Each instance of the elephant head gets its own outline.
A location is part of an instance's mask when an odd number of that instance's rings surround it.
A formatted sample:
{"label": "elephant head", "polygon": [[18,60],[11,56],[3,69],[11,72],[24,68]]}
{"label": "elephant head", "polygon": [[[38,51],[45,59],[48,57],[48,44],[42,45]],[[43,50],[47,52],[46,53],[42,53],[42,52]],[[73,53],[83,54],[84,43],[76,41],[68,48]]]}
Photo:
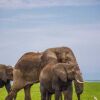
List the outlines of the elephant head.
{"label": "elephant head", "polygon": [[83,81],[82,75],[80,71],[79,67],[78,67],[74,65],[73,66],[69,64],[65,63],[57,63],[56,65],[55,63],[53,70],[54,72],[62,81],[67,82],[69,80],[74,80],[78,83],[81,84],[85,83]]}
{"label": "elephant head", "polygon": [[6,72],[7,76],[7,79],[12,80],[13,80],[13,70],[12,66],[7,66]]}
{"label": "elephant head", "polygon": [[[83,84],[84,86],[83,82],[84,84],[82,74],[78,66],[79,65],[73,65],[73,66],[69,64],[65,63],[59,63],[55,65],[54,66],[53,70],[56,76],[60,78],[59,79],[63,81],[63,82],[67,82],[66,83],[70,81],[74,81],[75,90],[78,98],[78,100],[80,100],[80,95],[83,91],[83,86],[84,88]],[[72,92],[69,92],[73,90],[69,90],[67,92],[71,93]]]}
{"label": "elephant head", "polygon": [[0,79],[4,81],[5,82],[7,82],[7,80],[12,80],[13,78],[13,68],[10,66],[8,66],[0,64]]}
{"label": "elephant head", "polygon": [[76,62],[76,59],[74,55],[72,50],[68,47],[57,47],[55,48],[51,48],[47,49],[47,51],[51,51],[51,52],[55,53],[56,56],[59,63],[65,63],[71,61],[72,62]]}

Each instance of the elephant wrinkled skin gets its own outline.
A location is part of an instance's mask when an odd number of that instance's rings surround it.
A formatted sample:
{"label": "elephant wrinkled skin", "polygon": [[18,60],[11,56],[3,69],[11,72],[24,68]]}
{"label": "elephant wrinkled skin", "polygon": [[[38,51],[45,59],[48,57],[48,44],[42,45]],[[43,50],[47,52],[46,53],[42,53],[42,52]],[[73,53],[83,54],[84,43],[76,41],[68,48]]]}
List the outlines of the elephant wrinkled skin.
{"label": "elephant wrinkled skin", "polygon": [[[24,88],[25,96],[25,100],[31,100],[30,91],[31,86],[34,82],[35,83],[39,82],[39,77],[40,73],[43,68],[45,69],[45,68],[49,67],[48,71],[45,71],[45,73],[46,73],[53,68],[51,67],[55,65],[58,63],[66,63],[70,65],[70,66],[77,65],[78,65],[77,62],[75,57],[71,49],[67,47],[59,47],[57,48],[50,48],[41,53],[37,53],[33,52],[25,53],[18,61],[15,66],[13,73],[13,86],[11,91],[7,97],[6,96],[6,100],[12,100],[13,98],[20,89]],[[74,82],[76,87],[78,86],[80,88],[81,88],[79,92],[79,89],[75,88],[76,89],[76,93],[78,93],[80,97],[80,93],[82,93],[83,87],[80,87],[82,86],[78,84],[80,83],[76,81],[77,82]],[[67,93],[72,92],[72,85],[70,82],[69,88],[71,89],[67,89]],[[64,94],[66,99],[68,96],[65,90]],[[79,67],[78,66],[75,68],[79,69]]]}
{"label": "elephant wrinkled skin", "polygon": [[[58,94],[57,96],[56,94],[56,100],[59,100],[60,92],[58,92],[59,88],[58,88],[59,86],[55,88],[51,88],[55,85],[53,84],[52,83],[52,78],[56,76],[57,75],[54,75],[52,71],[54,66],[56,66],[58,62],[59,63],[64,63],[69,64],[67,65],[71,67],[68,67],[66,65],[65,69],[67,67],[67,73],[69,73],[71,74],[68,74],[69,80],[67,83],[68,86],[66,86],[65,84],[64,89],[60,89],[63,90],[65,100],[72,100],[72,80],[74,80],[75,89],[77,94],[78,100],[80,100],[80,95],[83,91],[83,80],[82,76],[80,72],[80,70],[75,57],[71,49],[67,47],[60,47],[56,48],[50,48],[44,51],[44,52],[41,58],[42,58],[42,61],[45,62],[44,65],[45,66],[41,72],[40,76],[41,94],[42,100],[49,100],[51,99],[52,89],[54,93],[54,89],[57,95]],[[61,74],[64,76],[60,76],[62,75],[60,74],[59,79],[62,78],[63,81],[61,83],[65,83],[64,82],[66,83],[67,78],[64,75],[64,69],[62,72],[63,74]],[[56,84],[55,86],[59,85],[60,83],[58,82],[54,83]],[[47,88],[47,90],[51,90],[47,93],[46,94],[46,89],[43,88]],[[64,67],[60,67],[62,70],[63,68]],[[74,74],[71,72],[75,72]],[[61,66],[63,65],[61,64],[60,64]],[[52,87],[50,86],[53,85]],[[76,73],[78,74],[75,74]],[[57,78],[56,79],[57,81]],[[47,84],[49,85],[46,85]]]}
{"label": "elephant wrinkled skin", "polygon": [[13,73],[13,86],[11,91],[7,97],[6,96],[6,100],[12,100],[13,98],[20,89],[24,88],[25,96],[25,100],[31,100],[30,91],[31,86],[34,82],[35,83],[39,82],[39,76],[41,69],[41,55],[42,55],[41,53],[29,52],[27,53],[25,53],[18,61],[15,66]]}

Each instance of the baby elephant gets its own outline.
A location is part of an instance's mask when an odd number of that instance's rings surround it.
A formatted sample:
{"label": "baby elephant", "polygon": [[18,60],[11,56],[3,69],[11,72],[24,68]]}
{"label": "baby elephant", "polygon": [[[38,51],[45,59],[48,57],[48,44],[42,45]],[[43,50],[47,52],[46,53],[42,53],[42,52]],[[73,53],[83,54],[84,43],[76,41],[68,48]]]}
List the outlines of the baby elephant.
{"label": "baby elephant", "polygon": [[7,66],[2,64],[0,64],[0,87],[1,89],[4,85],[5,86],[8,93],[10,92],[11,86],[10,81],[13,80],[13,68],[11,66]]}
{"label": "baby elephant", "polygon": [[45,66],[41,72],[40,76],[39,80],[40,78],[40,86],[41,96],[41,100],[51,100],[51,96],[54,92],[55,94],[55,100],[60,100],[62,90],[63,91],[67,91],[69,97],[66,97],[65,100],[72,100],[72,81],[75,80],[80,84],[78,85],[83,84],[83,79],[80,71],[78,66],[76,65],[72,65],[65,63],[58,63],[52,66],[48,65],[46,67]]}

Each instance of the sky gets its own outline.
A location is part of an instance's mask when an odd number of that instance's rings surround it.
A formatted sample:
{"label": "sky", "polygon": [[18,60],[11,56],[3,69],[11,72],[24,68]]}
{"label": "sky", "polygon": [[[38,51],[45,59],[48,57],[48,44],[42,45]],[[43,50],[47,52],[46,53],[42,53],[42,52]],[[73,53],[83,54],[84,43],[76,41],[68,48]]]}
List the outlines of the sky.
{"label": "sky", "polygon": [[78,63],[82,72],[85,81],[86,80],[100,80],[100,27],[100,0],[0,0],[0,63],[3,64],[10,65],[14,66],[22,55],[27,52],[33,51],[37,52],[41,52],[48,48],[55,47],[61,47],[63,46],[70,47],[73,51],[76,57]]}

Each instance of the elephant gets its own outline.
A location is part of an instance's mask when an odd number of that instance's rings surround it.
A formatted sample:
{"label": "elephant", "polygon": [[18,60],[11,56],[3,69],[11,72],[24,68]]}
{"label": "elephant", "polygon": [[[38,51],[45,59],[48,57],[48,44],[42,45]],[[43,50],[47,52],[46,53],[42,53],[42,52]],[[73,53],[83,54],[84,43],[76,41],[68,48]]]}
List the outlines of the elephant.
{"label": "elephant", "polygon": [[[44,66],[51,66],[52,60],[50,59],[52,59],[50,55],[53,54],[51,55],[58,60],[54,61],[56,62],[52,64],[53,67],[53,64],[60,63],[67,63],[71,66],[76,65],[78,66],[76,67],[79,71],[80,70],[77,62],[73,52],[69,47],[55,47],[57,48],[52,48],[46,49],[43,53],[42,58],[41,56],[43,63],[44,61]],[[82,79],[82,84],[78,84],[80,83],[75,80],[74,81],[75,89],[77,94],[78,100],[80,100],[80,95],[83,91],[83,81]],[[69,93],[68,95],[69,92],[71,96],[72,95],[72,84],[70,84],[69,89],[66,90],[68,91],[64,91],[64,96],[65,100],[67,99],[65,98],[69,98],[72,96],[69,97]],[[45,67],[44,68],[45,70]]]}
{"label": "elephant", "polygon": [[12,66],[8,66],[3,64],[0,64],[0,87],[1,89],[4,85],[6,89],[8,93],[9,93],[11,89],[11,85],[10,81],[13,80],[13,70]]}
{"label": "elephant", "polygon": [[70,63],[70,65],[73,63],[77,63],[73,53],[71,49],[67,47],[59,47],[55,48],[51,48],[47,49],[43,52],[29,52],[24,54],[18,61],[15,66],[13,70],[13,86],[11,91],[7,97],[6,96],[6,100],[12,100],[13,98],[20,89],[24,88],[25,96],[25,100],[31,100],[30,91],[30,89],[33,83],[35,83],[39,82],[39,76],[41,71],[45,66],[49,64],[53,65],[59,62],[65,62]]}
{"label": "elephant", "polygon": [[31,100],[30,89],[33,84],[39,82],[39,75],[42,68],[41,58],[42,52],[41,53],[37,52],[28,52],[22,55],[22,56],[18,61],[15,66],[13,70],[13,84],[12,88],[10,92],[6,98],[5,100],[13,100],[14,96],[16,95],[19,90],[24,89],[25,96],[25,100]]}
{"label": "elephant", "polygon": [[[44,67],[40,74],[39,81],[40,79],[40,86],[41,96],[41,100],[51,100],[51,96],[54,92],[55,94],[55,100],[60,100],[61,96],[61,92],[65,91],[65,96],[63,97],[65,97],[64,100],[72,100],[72,82],[74,79],[77,83],[78,81],[78,84],[83,84],[83,79],[81,73],[81,71],[80,71],[78,66],[73,64],[74,65],[70,65],[69,63],[59,63],[52,65],[53,64],[48,64],[48,65]],[[68,94],[66,94],[67,91]],[[79,98],[78,100],[80,100]]]}

